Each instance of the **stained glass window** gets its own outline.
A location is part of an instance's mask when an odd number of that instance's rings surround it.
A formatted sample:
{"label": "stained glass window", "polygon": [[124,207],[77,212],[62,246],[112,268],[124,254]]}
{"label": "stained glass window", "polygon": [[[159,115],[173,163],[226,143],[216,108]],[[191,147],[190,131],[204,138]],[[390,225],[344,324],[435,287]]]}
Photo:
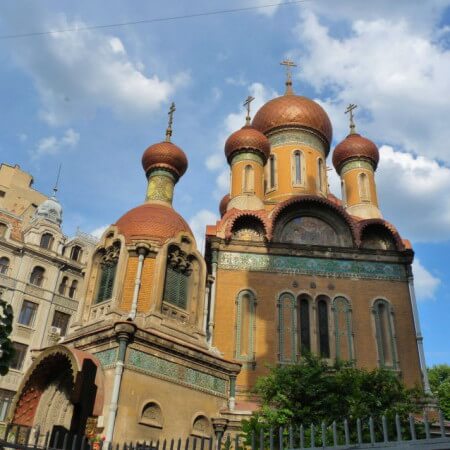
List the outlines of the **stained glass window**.
{"label": "stained glass window", "polygon": [[319,339],[319,348],[320,356],[326,358],[330,357],[329,332],[328,306],[326,300],[322,299],[318,301],[318,317]]}
{"label": "stained glass window", "polygon": [[298,322],[300,325],[300,353],[309,352],[311,349],[310,319],[309,308],[309,300],[306,298],[300,298],[299,305],[299,318]]}

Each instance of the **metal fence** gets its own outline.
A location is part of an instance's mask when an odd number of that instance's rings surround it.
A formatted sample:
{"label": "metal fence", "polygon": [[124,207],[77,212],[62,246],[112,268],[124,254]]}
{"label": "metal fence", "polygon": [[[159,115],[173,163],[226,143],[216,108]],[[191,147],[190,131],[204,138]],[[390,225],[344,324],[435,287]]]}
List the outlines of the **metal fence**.
{"label": "metal fence", "polygon": [[403,420],[397,415],[390,420],[384,416],[377,419],[370,417],[366,419],[346,420],[329,424],[295,426],[275,428],[266,428],[262,426],[246,435],[236,434],[232,437],[219,431],[213,436],[196,437],[190,436],[186,438],[117,443],[110,444],[107,449],[103,442],[94,442],[83,436],[73,435],[55,427],[51,433],[41,436],[30,428],[16,425],[8,426],[4,436],[0,441],[0,450],[174,450],[289,450],[321,448],[325,450],[366,449],[391,449],[404,450],[408,449],[427,450],[450,450],[450,423],[445,423],[440,411],[437,422],[430,423],[425,413],[421,420],[410,414],[407,420]]}

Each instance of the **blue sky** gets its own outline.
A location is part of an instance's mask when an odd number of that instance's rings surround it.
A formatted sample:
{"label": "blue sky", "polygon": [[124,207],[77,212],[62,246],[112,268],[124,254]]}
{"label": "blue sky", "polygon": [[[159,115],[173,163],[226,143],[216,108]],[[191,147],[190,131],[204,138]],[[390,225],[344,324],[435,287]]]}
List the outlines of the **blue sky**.
{"label": "blue sky", "polygon": [[[70,235],[78,227],[89,232],[97,232],[144,199],[146,180],[139,162],[145,147],[164,138],[169,102],[176,101],[173,141],[182,147],[189,157],[189,170],[176,187],[175,208],[189,220],[196,235],[200,237],[206,223],[215,221],[218,202],[227,190],[228,170],[222,153],[226,136],[243,124],[244,114],[241,105],[249,93],[255,97],[255,108],[283,91],[284,74],[278,62],[288,56],[299,62],[293,78],[296,92],[318,100],[326,109],[334,125],[334,145],[347,134],[347,122],[343,111],[349,102],[359,104],[356,119],[358,131],[375,141],[380,148],[381,160],[376,179],[383,216],[397,226],[403,237],[410,239],[416,251],[415,276],[428,364],[450,362],[450,308],[448,255],[450,250],[450,128],[448,124],[450,113],[450,0],[361,2],[357,0],[310,0],[302,3],[242,12],[138,25],[0,40],[0,149],[2,162],[17,164],[34,175],[36,188],[50,194],[59,163],[63,164],[59,195],[64,208],[64,231]],[[268,4],[265,0],[191,1],[53,1],[27,2],[20,0],[0,3],[0,36],[106,24]],[[330,171],[330,187],[339,196],[338,177]]]}

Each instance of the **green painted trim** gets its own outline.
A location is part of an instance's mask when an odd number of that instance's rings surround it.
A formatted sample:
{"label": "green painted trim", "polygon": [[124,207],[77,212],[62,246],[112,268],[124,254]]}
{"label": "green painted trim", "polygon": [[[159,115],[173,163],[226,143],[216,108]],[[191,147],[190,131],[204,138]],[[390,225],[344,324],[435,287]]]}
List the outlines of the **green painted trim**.
{"label": "green painted trim", "polygon": [[[380,299],[374,302],[373,308],[373,312],[375,317],[376,337],[379,359],[380,366],[383,368],[393,369],[397,369],[397,357],[396,344],[394,335],[393,330],[392,318],[393,312],[390,303],[383,299]],[[388,324],[388,342],[391,348],[392,358],[392,365],[387,365],[386,362],[382,342],[382,335],[380,317],[377,305],[381,303],[385,304],[386,309],[385,310],[387,315],[386,319]]]}
{"label": "green painted trim", "polygon": [[172,172],[168,170],[159,168],[157,168],[152,170],[151,170],[148,175],[148,178],[155,176],[164,176],[169,178],[175,182],[176,180],[176,178]]}
{"label": "green painted trim", "polygon": [[306,131],[290,129],[291,130],[284,130],[276,132],[272,135],[268,137],[272,147],[294,144],[306,145],[315,149],[319,151],[325,155],[328,153],[328,149],[322,140],[311,133]]}
{"label": "green painted trim", "polygon": [[300,274],[339,277],[360,278],[399,281],[406,281],[407,277],[405,267],[400,264],[379,262],[316,258],[296,256],[270,255],[249,253],[227,252],[219,252],[218,264],[220,269],[229,270],[243,270],[253,272],[267,272],[291,274]]}
{"label": "green painted trim", "polygon": [[345,163],[344,163],[341,169],[340,174],[342,176],[346,173],[352,170],[357,169],[365,169],[369,170],[373,173],[373,167],[371,163],[365,160],[351,160]]}
{"label": "green painted trim", "polygon": [[[245,366],[251,368],[256,368],[255,359],[255,327],[256,299],[254,293],[250,290],[247,289],[240,292],[236,300],[236,330],[235,336],[236,340],[235,351],[235,360],[251,363]],[[247,295],[250,302],[250,313],[248,331],[249,335],[248,336],[249,348],[248,355],[242,355],[241,343],[243,319],[243,302],[246,295]]]}
{"label": "green painted trim", "polygon": [[109,349],[98,352],[93,354],[99,361],[102,367],[105,368],[113,367],[115,365],[117,358],[118,352],[118,348],[120,347],[115,347],[110,349]]}
{"label": "green painted trim", "polygon": [[259,154],[248,151],[250,150],[244,151],[244,150],[240,152],[235,154],[232,158],[231,162],[231,166],[232,166],[237,163],[243,161],[253,161],[263,166],[264,162],[263,163],[263,159]]}
{"label": "green painted trim", "polygon": [[[295,363],[297,359],[297,334],[296,301],[294,296],[289,293],[284,293],[280,295],[278,302],[279,324],[279,361],[282,363]],[[284,314],[285,308],[290,308],[290,323],[291,331],[289,339],[290,339],[291,353],[291,358],[286,358],[284,354],[285,334]]]}
{"label": "green painted trim", "polygon": [[[344,297],[340,296],[333,299],[333,309],[335,328],[335,343],[336,359],[341,358],[341,349],[340,347],[341,337],[347,340],[347,344],[349,351],[349,360],[354,360],[353,349],[352,329],[351,314],[351,309],[349,301]],[[345,329],[340,331],[339,326],[339,314],[342,313],[345,315]]]}

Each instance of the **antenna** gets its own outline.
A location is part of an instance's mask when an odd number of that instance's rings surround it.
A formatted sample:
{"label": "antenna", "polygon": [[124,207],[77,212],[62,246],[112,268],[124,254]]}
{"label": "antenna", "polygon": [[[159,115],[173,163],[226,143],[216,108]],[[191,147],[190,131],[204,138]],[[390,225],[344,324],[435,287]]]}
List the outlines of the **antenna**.
{"label": "antenna", "polygon": [[56,180],[53,190],[54,194],[55,197],[56,195],[56,194],[58,190],[58,186],[60,178],[61,171],[62,165],[60,162],[58,169]]}

